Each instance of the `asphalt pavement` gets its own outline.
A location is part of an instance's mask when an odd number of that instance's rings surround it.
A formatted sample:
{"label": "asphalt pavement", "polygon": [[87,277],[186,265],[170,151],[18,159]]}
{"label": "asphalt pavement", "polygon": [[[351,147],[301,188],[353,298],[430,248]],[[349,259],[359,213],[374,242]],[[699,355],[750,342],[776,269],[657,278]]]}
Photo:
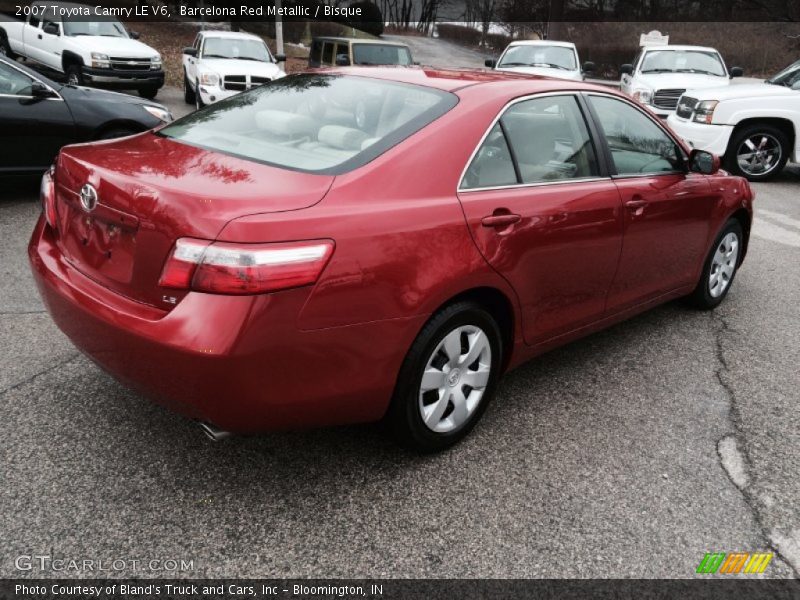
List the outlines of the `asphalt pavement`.
{"label": "asphalt pavement", "polygon": [[800,169],[793,167],[773,183],[757,185],[757,216],[749,255],[726,301],[713,313],[698,312],[674,302],[535,360],[508,375],[478,428],[462,444],[440,455],[420,457],[398,450],[375,425],[232,439],[213,445],[192,423],[157,406],[113,380],[75,350],[44,311],[28,271],[25,246],[39,212],[35,182],[5,185],[0,204],[0,257],[4,284],[0,289],[0,371],[2,478],[0,497],[0,577],[92,574],[16,569],[18,556],[41,555],[71,559],[183,560],[192,563],[187,570],[142,569],[142,561],[115,574],[131,576],[380,577],[691,577],[706,551],[763,550],[778,553],[766,576],[795,577],[800,567],[800,424],[798,415],[800,347]]}
{"label": "asphalt pavement", "polygon": [[[36,181],[4,182],[0,198],[0,346],[1,453],[4,458],[0,478],[0,577],[98,576],[261,577],[692,577],[705,552],[764,551],[777,553],[764,576],[795,578],[800,570],[800,286],[800,167],[792,166],[775,182],[755,185],[757,214],[749,254],[726,301],[713,313],[697,312],[676,301],[539,358],[507,375],[481,423],[463,443],[440,455],[420,457],[399,450],[377,425],[274,434],[210,443],[194,424],[159,407],[118,383],[77,352],[45,313],[28,270],[25,246],[39,212]],[[63,559],[126,560],[123,570],[102,573],[17,569],[19,556],[44,556]],[[190,110],[178,89],[167,88],[158,95],[178,116]],[[424,38],[411,48],[417,59],[427,63]],[[459,57],[466,67],[483,57]]]}

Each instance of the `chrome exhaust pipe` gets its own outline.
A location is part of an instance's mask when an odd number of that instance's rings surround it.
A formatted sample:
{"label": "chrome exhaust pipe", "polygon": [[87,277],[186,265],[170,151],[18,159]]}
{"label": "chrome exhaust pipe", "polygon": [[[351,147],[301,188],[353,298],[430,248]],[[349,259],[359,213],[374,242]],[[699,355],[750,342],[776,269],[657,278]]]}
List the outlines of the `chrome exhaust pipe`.
{"label": "chrome exhaust pipe", "polygon": [[213,442],[219,442],[233,435],[232,433],[218,428],[209,423],[200,421],[199,425],[204,434]]}

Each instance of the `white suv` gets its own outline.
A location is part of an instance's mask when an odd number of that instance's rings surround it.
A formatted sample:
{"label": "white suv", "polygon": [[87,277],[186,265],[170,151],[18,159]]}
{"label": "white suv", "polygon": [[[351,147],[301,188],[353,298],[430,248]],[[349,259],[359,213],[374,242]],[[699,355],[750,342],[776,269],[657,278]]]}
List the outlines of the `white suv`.
{"label": "white suv", "polygon": [[668,124],[693,147],[711,152],[723,157],[725,168],[752,181],[763,181],[778,174],[789,159],[800,161],[800,147],[797,134],[800,129],[800,61],[797,61],[763,83],[690,91],[681,97],[676,113],[668,118]]}
{"label": "white suv", "polygon": [[635,99],[648,106],[660,117],[665,118],[674,111],[682,94],[688,89],[699,89],[729,85],[731,77],[742,76],[742,70],[735,66],[728,71],[720,53],[713,48],[694,46],[668,45],[664,46],[644,46],[632,64],[621,65],[621,90]]}
{"label": "white suv", "polygon": [[498,71],[504,71],[560,78],[580,81],[584,80],[584,71],[594,71],[594,63],[587,62],[581,71],[577,50],[573,43],[556,41],[540,41],[524,40],[512,42],[504,51],[498,60],[486,59],[485,65]]}
{"label": "white suv", "polygon": [[196,36],[193,46],[183,50],[184,83],[184,95],[187,103],[195,103],[198,108],[218,101],[285,76],[278,63],[285,61],[285,56],[274,57],[264,41],[256,35],[237,32],[213,31],[203,31]]}

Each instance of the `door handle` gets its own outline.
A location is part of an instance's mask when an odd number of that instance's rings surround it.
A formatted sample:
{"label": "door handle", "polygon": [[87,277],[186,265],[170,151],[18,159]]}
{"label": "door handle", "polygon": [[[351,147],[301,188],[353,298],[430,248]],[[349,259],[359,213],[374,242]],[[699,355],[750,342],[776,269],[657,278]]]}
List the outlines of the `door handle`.
{"label": "door handle", "polygon": [[42,37],[42,34],[38,34],[38,39],[40,40],[44,39]]}
{"label": "door handle", "polygon": [[632,209],[637,209],[645,207],[648,203],[647,201],[640,199],[636,199],[634,200],[630,200],[625,203],[625,207]]}
{"label": "door handle", "polygon": [[500,214],[495,214],[482,218],[481,222],[484,227],[503,228],[508,227],[517,223],[521,220],[521,216],[517,214],[502,213]]}
{"label": "door handle", "polygon": [[644,200],[640,197],[635,196],[634,198],[624,203],[627,208],[632,211],[633,215],[637,217],[643,214],[648,202]]}

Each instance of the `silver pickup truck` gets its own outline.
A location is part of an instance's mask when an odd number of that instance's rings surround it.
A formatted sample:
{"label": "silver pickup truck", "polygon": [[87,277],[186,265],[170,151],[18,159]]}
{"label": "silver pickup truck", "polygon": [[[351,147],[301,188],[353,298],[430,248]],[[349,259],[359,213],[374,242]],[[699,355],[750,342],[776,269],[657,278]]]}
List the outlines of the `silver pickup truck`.
{"label": "silver pickup truck", "polygon": [[164,84],[164,74],[161,57],[157,51],[136,40],[138,35],[130,33],[117,19],[97,16],[97,20],[88,20],[84,9],[93,9],[84,5],[49,1],[33,3],[24,9],[26,13],[24,21],[7,18],[0,21],[0,54],[11,58],[22,57],[65,75],[69,83],[76,85],[89,85],[117,89],[135,89],[145,98],[153,99]]}

